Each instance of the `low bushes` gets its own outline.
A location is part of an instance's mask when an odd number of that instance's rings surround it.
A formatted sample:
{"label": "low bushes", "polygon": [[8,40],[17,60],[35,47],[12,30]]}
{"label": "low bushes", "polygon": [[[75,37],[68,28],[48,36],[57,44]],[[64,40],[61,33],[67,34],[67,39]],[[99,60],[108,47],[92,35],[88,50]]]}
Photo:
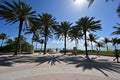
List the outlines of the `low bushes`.
{"label": "low bushes", "polygon": [[[111,50],[107,51],[99,51],[98,54],[104,56],[113,56],[113,51]],[[97,55],[97,51],[95,50],[88,50],[88,54],[91,55]],[[85,56],[85,51],[83,50],[77,50],[77,54],[79,55],[80,54],[84,54]],[[73,51],[74,50],[66,50],[67,53],[71,53],[72,55]],[[65,51],[61,50],[60,49],[60,53],[63,53]],[[120,56],[120,49],[118,52]]]}

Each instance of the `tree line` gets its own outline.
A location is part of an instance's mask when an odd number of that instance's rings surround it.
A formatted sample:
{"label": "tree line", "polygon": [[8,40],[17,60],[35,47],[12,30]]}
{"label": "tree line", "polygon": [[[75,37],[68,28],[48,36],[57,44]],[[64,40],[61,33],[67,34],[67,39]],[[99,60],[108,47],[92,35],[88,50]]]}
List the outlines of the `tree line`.
{"label": "tree line", "polygon": [[[23,29],[23,24],[26,24],[25,33],[28,34],[33,34],[33,38],[32,39],[39,42],[44,43],[44,54],[46,54],[46,50],[47,44],[48,39],[54,37],[57,39],[63,39],[64,41],[64,54],[66,54],[66,39],[69,38],[71,39],[69,40],[75,40],[76,47],[79,39],[84,39],[85,47],[86,57],[88,57],[87,47],[88,43],[87,33],[89,32],[91,34],[88,36],[94,37],[92,36],[96,37],[95,35],[91,35],[92,32],[95,32],[99,30],[102,30],[102,27],[100,23],[102,21],[98,20],[95,20],[95,17],[87,17],[89,16],[82,17],[74,23],[76,24],[74,26],[71,22],[67,21],[60,22],[60,23],[56,21],[56,18],[52,15],[48,13],[44,13],[36,15],[36,11],[32,10],[32,7],[24,2],[20,0],[16,1],[12,0],[11,2],[5,1],[3,1],[3,4],[0,4],[0,20],[4,20],[6,23],[13,24],[19,22],[19,26],[18,37],[16,44],[15,52],[14,55],[17,55],[19,49],[20,39],[21,33]],[[120,34],[120,25],[112,27],[116,30],[111,34]],[[118,6],[117,11],[118,14],[120,14],[120,6]],[[99,46],[100,49],[101,43],[102,42],[97,42]],[[90,39],[92,46],[92,41],[96,41]],[[115,44],[119,44],[117,43],[115,42]],[[107,47],[107,42],[106,45]]]}
{"label": "tree line", "polygon": [[[0,36],[1,44],[0,48],[0,52],[13,52],[15,49],[18,38],[19,37],[15,37],[14,39],[9,38],[6,33],[1,33]],[[24,38],[21,34],[20,38],[19,51],[20,53],[25,52],[30,52],[29,48],[31,47],[30,43],[27,42],[25,36]]]}

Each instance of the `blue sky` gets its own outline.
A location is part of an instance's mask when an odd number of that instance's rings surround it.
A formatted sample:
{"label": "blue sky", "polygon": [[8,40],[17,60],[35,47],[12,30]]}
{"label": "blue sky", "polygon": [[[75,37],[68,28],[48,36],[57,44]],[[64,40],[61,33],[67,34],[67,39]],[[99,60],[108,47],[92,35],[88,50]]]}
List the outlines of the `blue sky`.
{"label": "blue sky", "polygon": [[[115,36],[116,35],[110,35],[114,30],[111,28],[118,23],[119,23],[120,19],[117,15],[116,10],[120,2],[119,0],[115,0],[114,2],[111,1],[107,3],[106,4],[105,0],[96,0],[90,8],[88,8],[88,4],[87,0],[80,0],[84,2],[80,4],[78,4],[72,0],[22,0],[24,1],[32,7],[36,12],[40,14],[43,13],[49,13],[53,15],[55,17],[58,22],[65,21],[69,21],[74,24],[75,24],[76,21],[82,17],[87,16],[91,17],[95,17],[96,20],[101,20],[102,27],[103,29],[102,31],[98,31],[95,33],[98,37],[102,38],[107,37],[109,38],[114,37],[119,37],[119,35]],[[11,25],[7,24],[7,26],[4,21],[0,21],[0,33],[3,33],[1,32],[7,33],[10,37],[11,38],[17,37],[18,33],[18,23]],[[62,48],[63,46],[63,41],[59,41],[54,39],[49,39],[48,44],[48,48],[57,48],[55,47]],[[74,42],[70,43],[68,41],[67,46],[68,48],[72,48],[74,46]],[[31,42],[31,35],[24,35],[24,32],[21,33],[26,37],[29,42]],[[84,49],[83,46],[83,41],[79,41],[79,47],[80,49]],[[38,46],[40,46],[39,44]]]}

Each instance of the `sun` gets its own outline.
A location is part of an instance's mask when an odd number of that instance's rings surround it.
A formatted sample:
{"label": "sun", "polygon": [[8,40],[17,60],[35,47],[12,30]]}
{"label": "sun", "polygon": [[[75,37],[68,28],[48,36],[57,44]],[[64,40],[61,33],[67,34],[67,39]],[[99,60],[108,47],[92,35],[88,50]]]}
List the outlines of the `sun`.
{"label": "sun", "polygon": [[77,6],[83,6],[85,4],[85,0],[74,0],[74,4]]}

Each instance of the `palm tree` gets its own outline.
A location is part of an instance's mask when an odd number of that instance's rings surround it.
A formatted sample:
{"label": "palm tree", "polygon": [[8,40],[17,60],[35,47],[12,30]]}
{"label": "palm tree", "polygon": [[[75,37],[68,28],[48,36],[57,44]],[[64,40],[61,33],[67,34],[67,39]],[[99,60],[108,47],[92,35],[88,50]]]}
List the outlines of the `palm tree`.
{"label": "palm tree", "polygon": [[103,44],[102,42],[96,42],[96,47],[98,47],[100,52],[102,50],[100,48],[105,46]]}
{"label": "palm tree", "polygon": [[55,34],[57,39],[62,38],[64,38],[64,55],[66,55],[66,39],[68,36],[72,23],[65,21],[64,21],[59,24],[61,25],[58,25],[55,29]]}
{"label": "palm tree", "polygon": [[85,44],[86,57],[88,58],[87,45],[87,32],[93,31],[96,32],[96,30],[101,30],[101,24],[98,23],[102,22],[100,20],[96,21],[94,19],[96,18],[94,17],[89,18],[91,17],[83,17],[76,22],[77,25],[76,25],[80,31],[81,29],[83,34],[84,34]]}
{"label": "palm tree", "polygon": [[113,29],[117,30],[111,33],[114,35],[116,35],[120,34],[120,24],[117,24],[117,26],[113,26]]}
{"label": "palm tree", "polygon": [[39,26],[40,26],[39,22],[37,22],[35,18],[31,20],[30,21],[30,27],[26,29],[25,35],[26,34],[32,34],[32,46],[33,44],[33,40],[34,42],[35,38],[39,36],[39,32],[40,28]]}
{"label": "palm tree", "polygon": [[41,29],[40,32],[44,38],[44,54],[46,54],[46,49],[47,45],[48,37],[50,37],[53,30],[53,26],[56,26],[57,24],[55,16],[54,18],[51,14],[45,13],[40,14],[42,15],[38,14],[38,17],[39,15],[38,21],[40,24]]}
{"label": "palm tree", "polygon": [[7,34],[3,33],[0,34],[0,39],[2,40],[1,47],[3,45],[4,41],[4,40],[8,38]]}
{"label": "palm tree", "polygon": [[13,42],[13,40],[12,39],[8,39],[5,43],[8,45],[12,44]]}
{"label": "palm tree", "polygon": [[105,45],[106,45],[107,50],[108,52],[108,44],[107,46],[108,42],[109,42],[111,41],[107,38],[105,38],[102,40]]}
{"label": "palm tree", "polygon": [[12,0],[11,2],[7,2],[6,0],[2,2],[4,3],[2,4],[0,4],[0,19],[3,20],[4,20],[8,23],[14,24],[15,23],[19,22],[19,27],[18,38],[15,51],[14,55],[17,55],[18,50],[19,46],[21,31],[22,33],[23,24],[24,22],[28,23],[29,19],[33,18],[34,17],[36,16],[34,14],[37,12],[33,11],[32,12],[32,7],[31,7],[25,3],[20,0],[18,1]]}
{"label": "palm tree", "polygon": [[41,44],[41,48],[40,51],[42,51],[42,48],[44,41],[43,39],[40,39],[39,42]]}
{"label": "palm tree", "polygon": [[91,50],[93,50],[93,46],[92,42],[96,42],[97,38],[98,39],[97,35],[89,34],[89,36],[88,40],[90,40],[91,44]]}
{"label": "palm tree", "polygon": [[37,44],[39,41],[39,35],[33,35],[33,39],[32,37],[33,42],[36,42],[36,51],[37,49]]}
{"label": "palm tree", "polygon": [[112,41],[112,43],[116,50],[117,48],[118,43],[119,45],[119,40],[116,36],[116,38],[112,38],[111,43]]}
{"label": "palm tree", "polygon": [[75,46],[77,49],[78,41],[78,40],[82,39],[83,34],[82,33],[81,31],[74,26],[72,27],[71,28],[68,35],[69,36],[71,41],[75,40]]}

